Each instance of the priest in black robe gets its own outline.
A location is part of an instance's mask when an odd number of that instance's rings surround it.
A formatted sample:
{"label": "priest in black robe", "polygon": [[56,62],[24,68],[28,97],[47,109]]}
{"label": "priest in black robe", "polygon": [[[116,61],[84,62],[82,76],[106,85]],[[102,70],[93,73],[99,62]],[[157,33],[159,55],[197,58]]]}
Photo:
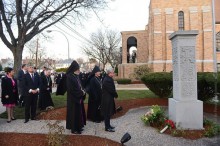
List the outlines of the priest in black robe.
{"label": "priest in black robe", "polygon": [[41,109],[39,110],[44,110],[49,107],[53,107],[54,105],[54,104],[51,97],[52,89],[52,81],[50,76],[51,72],[49,69],[47,69],[44,71],[44,75],[41,76],[40,79],[41,77],[40,90],[39,98],[38,107]]}
{"label": "priest in black robe", "polygon": [[86,125],[86,118],[84,104],[83,100],[86,93],[85,92],[82,87],[79,77],[80,70],[79,68],[79,64],[75,61],[73,61],[68,69],[66,73],[66,80],[67,98],[67,109],[66,124],[66,128],[72,130],[70,131],[74,134],[81,134],[81,133],[83,129],[84,125]]}
{"label": "priest in black robe", "polygon": [[89,93],[88,91],[89,97],[88,102],[87,119],[88,119],[94,122],[99,123],[103,120],[103,117],[101,115],[100,109],[102,93],[102,83],[100,77],[101,71],[99,67],[97,66],[95,66],[89,78],[87,83],[89,87]]}

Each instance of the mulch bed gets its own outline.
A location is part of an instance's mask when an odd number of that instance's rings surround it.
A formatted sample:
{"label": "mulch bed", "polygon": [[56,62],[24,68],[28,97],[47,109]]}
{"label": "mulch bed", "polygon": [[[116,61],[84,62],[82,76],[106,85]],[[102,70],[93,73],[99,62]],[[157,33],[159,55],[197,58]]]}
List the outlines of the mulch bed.
{"label": "mulch bed", "polygon": [[[112,118],[116,118],[120,117],[124,115],[128,112],[129,109],[136,108],[143,106],[147,106],[156,105],[156,104],[162,106],[166,106],[168,105],[168,101],[167,99],[153,98],[144,98],[140,99],[124,100],[116,100],[116,109],[119,105],[120,106],[124,109],[121,111],[116,113]],[[59,108],[48,112],[44,112],[39,115],[38,114],[38,119],[42,119],[61,120],[65,120],[66,118],[66,107],[62,107],[64,108]],[[87,112],[87,104],[85,104],[85,108]],[[51,116],[52,115],[54,116]]]}
{"label": "mulch bed", "polygon": [[[155,105],[164,106],[168,106],[168,99],[164,98],[143,98],[141,99],[121,100],[116,100],[116,109],[119,105],[120,106],[124,109],[123,110],[115,114],[112,118],[116,118],[120,117],[124,115],[128,112],[129,109],[136,108],[143,106],[150,106]],[[59,108],[48,112],[44,112],[39,115],[38,114],[38,119],[43,119],[60,120],[65,120],[66,118],[66,107],[62,107],[64,108]],[[215,107],[214,105],[206,104],[204,104],[203,111],[207,113],[214,113]],[[216,112],[220,117],[220,107],[218,106],[217,107]],[[87,112],[87,104],[85,104],[85,108]],[[51,115],[56,115],[52,117],[51,116]]]}
{"label": "mulch bed", "polygon": [[[48,146],[47,139],[45,134],[33,134],[15,133],[0,133],[0,145],[3,146]],[[114,146],[120,146],[122,145],[118,143],[111,140],[93,136],[82,135],[84,136],[78,135],[67,135],[66,138],[66,142],[68,142],[62,145],[67,146],[107,146],[105,145]]]}
{"label": "mulch bed", "polygon": [[[42,146],[47,145],[46,136],[45,134],[28,134],[8,133],[0,133],[0,145],[7,146],[36,146],[34,145]],[[126,113],[129,109],[136,108],[143,106],[149,106],[153,105],[168,106],[168,99],[156,98],[142,98],[144,99],[123,100],[124,101],[116,100],[116,107],[121,106],[122,106],[123,110],[119,112],[116,113],[113,117],[113,118],[117,118],[126,114]],[[89,145],[93,146],[94,145],[106,145],[106,141],[109,145],[114,146],[121,145],[118,143],[107,139],[91,136],[79,135],[69,135],[71,136],[67,136],[68,141],[73,145],[80,146]],[[66,116],[66,107],[62,107],[64,108],[61,108],[42,113],[38,115],[38,119],[42,119],[61,120],[65,120]],[[192,130],[188,131],[184,131],[185,135],[181,134],[182,137],[189,139],[196,139],[201,138],[204,132],[203,130]],[[214,105],[206,104],[204,104],[204,112],[211,113],[213,114],[215,109]],[[219,105],[216,109],[217,116],[218,115],[220,115],[220,109]],[[166,130],[165,133],[167,134],[171,134],[171,130]],[[87,111],[87,103],[85,107]]]}

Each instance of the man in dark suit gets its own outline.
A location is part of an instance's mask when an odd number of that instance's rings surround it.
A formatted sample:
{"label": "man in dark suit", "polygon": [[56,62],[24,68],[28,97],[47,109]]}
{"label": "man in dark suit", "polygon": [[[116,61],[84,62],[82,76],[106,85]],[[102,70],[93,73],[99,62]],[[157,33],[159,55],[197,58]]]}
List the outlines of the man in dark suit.
{"label": "man in dark suit", "polygon": [[25,122],[23,123],[27,123],[31,117],[31,120],[35,120],[36,118],[36,112],[38,96],[40,84],[40,80],[39,76],[34,73],[34,70],[32,66],[29,66],[28,71],[28,73],[24,74],[23,81],[24,92],[25,98]]}
{"label": "man in dark suit", "polygon": [[102,91],[101,108],[101,113],[103,114],[104,118],[105,127],[105,131],[111,132],[115,132],[114,127],[110,125],[110,119],[113,114],[115,114],[115,103],[114,98],[117,98],[118,96],[118,94],[117,94],[113,78],[114,76],[114,70],[111,68],[110,67],[107,71],[107,74],[103,81],[102,87]]}
{"label": "man in dark suit", "polygon": [[60,73],[59,73],[56,80],[56,84],[59,84],[63,77],[64,77],[64,73],[62,72]]}
{"label": "man in dark suit", "polygon": [[47,71],[47,67],[44,66],[41,73],[40,72],[40,76],[44,76],[46,74],[44,73],[46,69]]}
{"label": "man in dark suit", "polygon": [[18,71],[17,79],[18,83],[18,87],[19,97],[19,103],[20,107],[24,106],[25,105],[24,96],[23,89],[24,91],[22,83],[23,77],[23,75],[27,73],[27,65],[25,64],[23,64],[21,68],[22,69]]}

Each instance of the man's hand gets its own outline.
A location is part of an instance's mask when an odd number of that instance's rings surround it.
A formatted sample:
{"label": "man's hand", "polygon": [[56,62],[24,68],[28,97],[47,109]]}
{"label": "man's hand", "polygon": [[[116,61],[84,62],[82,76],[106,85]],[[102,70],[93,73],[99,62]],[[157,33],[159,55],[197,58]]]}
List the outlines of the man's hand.
{"label": "man's hand", "polygon": [[37,90],[32,90],[32,93],[35,94],[37,93]]}

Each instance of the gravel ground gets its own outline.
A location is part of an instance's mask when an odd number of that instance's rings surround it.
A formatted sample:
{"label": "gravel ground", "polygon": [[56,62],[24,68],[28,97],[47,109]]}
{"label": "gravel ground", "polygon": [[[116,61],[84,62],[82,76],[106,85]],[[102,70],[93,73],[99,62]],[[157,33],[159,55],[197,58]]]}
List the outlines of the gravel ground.
{"label": "gravel ground", "polygon": [[[111,120],[111,124],[116,127],[116,132],[111,133],[104,131],[104,122],[98,124],[88,121],[86,126],[82,134],[85,135],[93,135],[114,140],[115,141],[120,142],[121,137],[127,132],[132,136],[131,140],[125,144],[128,146],[219,146],[220,141],[220,137],[212,138],[204,138],[197,140],[188,140],[181,138],[172,137],[168,135],[163,134],[159,134],[159,132],[153,128],[145,126],[140,119],[141,116],[148,111],[149,107],[140,107],[142,108],[134,109],[130,110],[127,114],[119,118]],[[0,132],[5,132],[28,133],[47,133],[48,129],[45,125],[48,123],[44,120],[30,121],[24,125],[24,120],[15,120],[10,123],[6,123],[6,119],[0,119]],[[213,116],[209,114],[204,115],[209,118],[213,118]],[[65,121],[61,121],[60,125],[65,126]],[[71,134],[69,130],[65,130],[65,134]],[[219,116],[216,121],[220,123]],[[55,122],[51,120],[50,122]]]}

